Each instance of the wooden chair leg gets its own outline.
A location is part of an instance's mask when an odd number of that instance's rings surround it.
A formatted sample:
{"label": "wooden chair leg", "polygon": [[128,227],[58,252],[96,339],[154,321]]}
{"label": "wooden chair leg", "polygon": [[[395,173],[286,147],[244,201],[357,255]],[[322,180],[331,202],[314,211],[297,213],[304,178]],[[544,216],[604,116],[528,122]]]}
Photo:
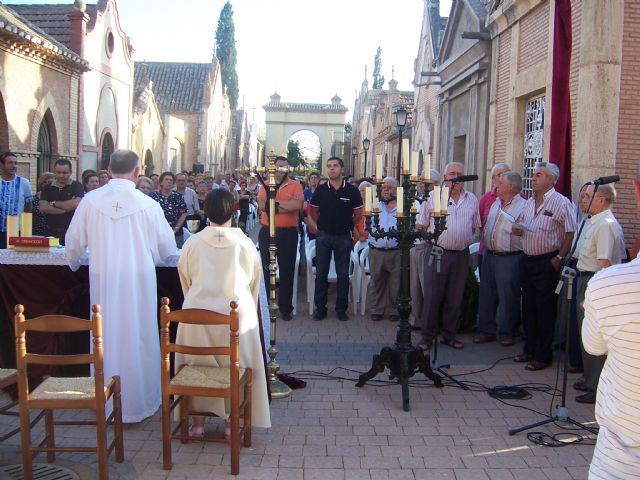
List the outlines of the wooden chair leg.
{"label": "wooden chair leg", "polygon": [[31,436],[29,412],[28,409],[21,406],[20,411],[20,427],[21,443],[23,466],[23,476],[24,480],[33,480],[32,463]]}
{"label": "wooden chair leg", "polygon": [[[189,417],[190,405],[190,397],[182,395],[180,402],[177,406],[177,408],[180,408],[180,419],[181,423],[180,426],[180,430],[181,436],[185,437],[188,436]],[[180,443],[186,444],[188,441],[183,438]]]}
{"label": "wooden chair leg", "polygon": [[239,408],[236,406],[236,412],[231,412],[230,418],[231,440],[230,439],[231,447],[231,475],[238,475],[240,467],[240,429]]}
{"label": "wooden chair leg", "polygon": [[171,447],[171,426],[170,395],[162,395],[162,431],[163,453],[163,468],[166,470],[172,470]]}
{"label": "wooden chair leg", "polygon": [[250,447],[252,442],[252,384],[251,380],[246,382],[244,393],[245,397],[245,403],[243,415],[244,419],[243,425],[244,427],[243,431],[244,447]]}
{"label": "wooden chair leg", "polygon": [[121,392],[120,376],[117,376],[113,378],[115,381],[113,399],[114,425],[115,447],[115,459],[118,464],[124,462],[124,451],[123,430],[122,415]]}
{"label": "wooden chair leg", "polygon": [[[45,428],[46,442],[47,448],[55,448],[55,432],[53,410],[45,410]],[[47,462],[51,463],[55,461],[55,451],[47,451]]]}
{"label": "wooden chair leg", "polygon": [[109,480],[108,466],[107,445],[107,428],[106,424],[104,400],[100,399],[101,405],[96,410],[96,434],[97,446],[96,451],[98,458],[98,468],[100,480]]}

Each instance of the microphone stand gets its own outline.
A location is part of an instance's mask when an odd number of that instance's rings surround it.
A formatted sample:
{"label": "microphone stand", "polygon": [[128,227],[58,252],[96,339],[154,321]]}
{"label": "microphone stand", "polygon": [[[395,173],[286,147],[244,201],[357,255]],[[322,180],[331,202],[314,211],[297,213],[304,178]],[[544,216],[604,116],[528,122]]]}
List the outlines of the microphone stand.
{"label": "microphone stand", "polygon": [[[596,435],[598,434],[598,429],[591,427],[579,422],[571,417],[566,403],[566,399],[569,352],[569,340],[570,314],[569,310],[572,297],[573,282],[577,275],[576,269],[570,267],[570,263],[577,246],[586,222],[587,216],[583,220],[578,231],[575,241],[569,254],[565,257],[561,271],[561,277],[556,288],[556,294],[560,294],[566,287],[567,302],[563,301],[560,295],[558,298],[561,314],[566,320],[565,338],[563,356],[563,376],[561,400],[561,404],[556,406],[556,412],[554,416],[549,415],[544,420],[520,427],[511,429],[508,432],[511,436],[523,431],[540,426],[559,421],[569,423]],[[589,211],[594,198],[599,186],[602,182],[599,179],[594,182],[594,192],[587,209]]]}

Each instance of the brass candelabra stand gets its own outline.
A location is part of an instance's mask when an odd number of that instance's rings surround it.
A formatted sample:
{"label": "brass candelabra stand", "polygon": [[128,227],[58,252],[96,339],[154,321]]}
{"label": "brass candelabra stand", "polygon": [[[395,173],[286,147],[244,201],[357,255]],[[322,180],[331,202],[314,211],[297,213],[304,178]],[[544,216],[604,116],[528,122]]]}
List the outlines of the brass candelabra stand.
{"label": "brass candelabra stand", "polygon": [[237,169],[238,172],[243,174],[254,173],[265,189],[267,196],[268,208],[269,234],[269,281],[268,285],[270,322],[270,347],[268,351],[269,358],[268,369],[268,379],[272,398],[280,399],[288,397],[291,393],[291,388],[278,379],[277,374],[281,366],[276,361],[278,350],[276,344],[276,322],[279,312],[276,279],[277,264],[276,259],[276,229],[275,224],[276,194],[280,185],[276,178],[276,173],[289,173],[301,171],[298,167],[279,167],[275,165],[276,155],[273,147],[267,156],[268,165],[264,166],[250,167],[244,166]]}
{"label": "brass candelabra stand", "polygon": [[[403,411],[410,411],[408,379],[419,372],[433,381],[436,387],[442,387],[441,377],[431,369],[429,355],[412,344],[409,317],[411,313],[410,278],[410,250],[419,238],[434,244],[446,227],[446,213],[439,212],[434,215],[434,231],[428,232],[415,230],[417,210],[413,206],[417,195],[417,184],[421,182],[425,183],[425,193],[428,200],[430,180],[418,180],[418,176],[403,175],[403,197],[396,200],[402,203],[401,214],[397,215],[397,227],[386,230],[381,229],[379,222],[379,205],[374,201],[373,212],[365,211],[365,222],[370,235],[374,238],[392,238],[398,241],[401,257],[401,273],[397,309],[400,319],[394,346],[384,347],[379,354],[374,355],[370,370],[360,375],[356,387],[363,387],[366,382],[385,370],[389,369],[390,378],[395,379],[402,385]],[[377,197],[381,198],[383,178],[377,176],[376,181]]]}

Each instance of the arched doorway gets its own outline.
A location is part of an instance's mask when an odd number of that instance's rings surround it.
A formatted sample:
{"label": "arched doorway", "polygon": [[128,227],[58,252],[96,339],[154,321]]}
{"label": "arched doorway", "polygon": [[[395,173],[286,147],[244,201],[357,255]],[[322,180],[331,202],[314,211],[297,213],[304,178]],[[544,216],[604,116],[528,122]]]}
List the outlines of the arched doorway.
{"label": "arched doorway", "polygon": [[287,151],[289,160],[294,167],[301,163],[310,168],[321,169],[322,155],[322,146],[320,137],[314,132],[310,130],[299,130],[290,136],[287,143]]}
{"label": "arched doorway", "polygon": [[107,131],[103,135],[101,143],[101,156],[100,169],[106,170],[108,168],[110,160],[110,156],[114,150],[114,142],[111,133]]}
{"label": "arched doorway", "polygon": [[50,110],[47,110],[43,118],[38,131],[37,151],[38,151],[37,176],[39,176],[44,172],[52,170],[52,158],[55,151],[55,127],[52,114]]}

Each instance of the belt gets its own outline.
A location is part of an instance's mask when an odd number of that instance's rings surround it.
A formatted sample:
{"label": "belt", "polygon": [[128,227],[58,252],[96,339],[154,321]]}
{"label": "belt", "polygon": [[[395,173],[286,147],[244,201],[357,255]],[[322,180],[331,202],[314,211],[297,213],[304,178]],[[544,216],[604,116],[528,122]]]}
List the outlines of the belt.
{"label": "belt", "polygon": [[558,255],[559,251],[554,251],[552,252],[551,252],[539,255],[525,255],[528,260],[533,260],[550,259]]}
{"label": "belt", "polygon": [[490,250],[487,250],[488,253],[492,255],[499,256],[509,256],[518,255],[522,254],[522,251],[521,251],[499,252]]}
{"label": "belt", "polygon": [[458,250],[454,250],[444,249],[443,247],[443,251],[449,253],[459,253],[464,252],[469,250],[467,249]]}
{"label": "belt", "polygon": [[596,272],[590,271],[585,271],[577,270],[577,276],[581,277],[584,276],[591,276],[595,275]]}
{"label": "belt", "polygon": [[369,247],[374,250],[385,251],[394,251],[398,250],[398,247],[393,247],[389,248],[383,247],[377,247],[370,244]]}

